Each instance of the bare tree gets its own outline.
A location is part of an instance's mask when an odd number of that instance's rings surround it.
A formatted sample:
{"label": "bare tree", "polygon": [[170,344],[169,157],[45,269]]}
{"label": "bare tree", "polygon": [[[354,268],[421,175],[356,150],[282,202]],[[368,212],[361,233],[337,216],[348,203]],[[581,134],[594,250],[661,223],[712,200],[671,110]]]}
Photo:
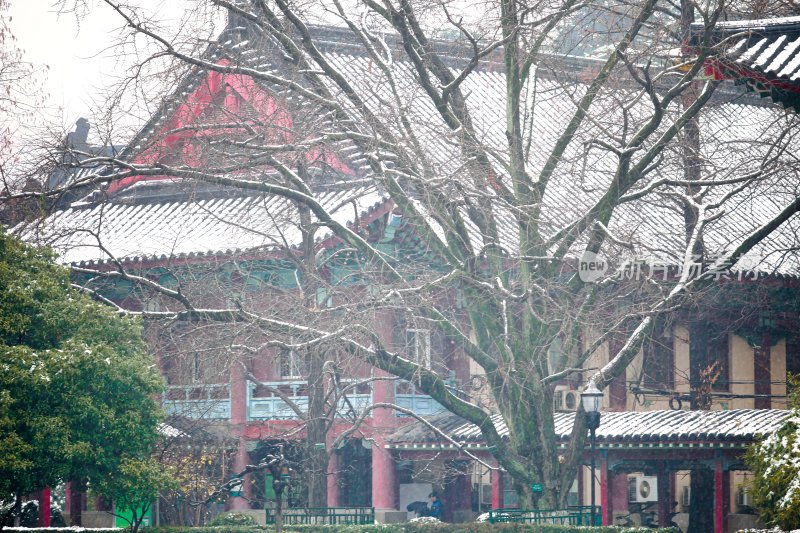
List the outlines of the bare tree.
{"label": "bare tree", "polygon": [[[23,52],[18,46],[12,30],[8,2],[4,0],[0,2],[0,117],[0,179],[2,183],[1,195],[6,196],[21,189],[31,192],[40,191],[42,187],[31,177],[31,167],[34,161],[28,157],[30,138],[22,138],[33,133],[42,133],[38,129],[43,123],[41,111],[45,98],[42,86],[46,69],[35,65],[25,59]],[[27,205],[25,199],[12,202],[13,209],[5,205],[0,215],[0,221],[7,224],[19,222],[20,218],[25,215]],[[36,210],[27,209],[29,215]]]}
{"label": "bare tree", "polygon": [[[553,387],[573,375],[604,389],[627,369],[659,315],[676,309],[752,255],[764,259],[759,269],[796,269],[791,233],[783,231],[800,207],[793,149],[796,117],[745,96],[720,82],[700,78],[705,59],[728,44],[711,44],[710,31],[726,6],[720,2],[688,6],[707,31],[690,58],[680,52],[680,12],[669,2],[585,2],[580,0],[500,1],[467,6],[446,2],[366,0],[362,3],[210,0],[197,4],[227,9],[230,23],[218,40],[207,43],[167,34],[138,10],[107,0],[135,36],[146,39],[155,51],[149,59],[169,58],[188,80],[118,157],[85,158],[81,165],[104,165],[48,192],[54,196],[73,186],[102,188],[88,199],[93,210],[59,212],[50,217],[44,237],[66,248],[93,247],[105,260],[101,267],[75,267],[88,282],[123,280],[169,301],[158,311],[120,306],[121,310],[180,321],[220,322],[257,330],[258,345],[313,350],[309,365],[325,376],[327,345],[413,384],[451,412],[476,425],[526,503],[532,502],[531,483],[544,483],[544,505],[563,503],[581,460],[585,435],[582,416],[577,417],[568,451],[559,458],[553,424]],[[169,283],[136,273],[135,263],[120,258],[154,253],[115,238],[102,224],[115,199],[163,185],[165,178],[198,196],[212,189],[255,199],[245,212],[207,211],[205,220],[219,220],[261,238],[261,252],[278,249],[297,279],[291,291],[230,299],[214,296],[177,261],[182,243],[176,236]],[[386,317],[445,335],[487,380],[491,408],[470,394],[448,386],[446,373],[388,343],[378,324]],[[360,214],[377,196],[384,209],[381,217],[364,223]],[[612,338],[623,339],[606,362],[596,352]],[[503,439],[491,415],[497,409],[509,431]],[[308,415],[310,443],[319,438],[315,415]],[[701,143],[691,140],[699,120]],[[568,55],[580,46],[586,58]]]}

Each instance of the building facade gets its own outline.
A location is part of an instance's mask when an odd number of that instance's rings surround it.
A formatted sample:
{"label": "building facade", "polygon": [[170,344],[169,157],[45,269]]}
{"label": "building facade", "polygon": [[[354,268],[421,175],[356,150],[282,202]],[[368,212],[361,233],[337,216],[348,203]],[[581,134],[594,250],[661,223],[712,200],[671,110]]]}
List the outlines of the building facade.
{"label": "building facade", "polygon": [[[366,171],[363,154],[349,141],[319,146],[310,143],[302,157],[229,172],[234,176],[258,175],[263,184],[237,189],[221,178],[189,180],[204,164],[224,168],[239,156],[218,148],[221,139],[233,146],[248,146],[250,132],[227,125],[230,116],[267,131],[260,140],[270,145],[302,143],[329,125],[315,108],[243,75],[194,69],[119,156],[134,169],[78,199],[56,205],[43,224],[19,227],[28,240],[53,245],[75,272],[76,280],[108,301],[147,316],[147,335],[165,376],[164,410],[183,424],[196,420],[235,443],[231,472],[239,472],[280,449],[290,465],[289,505],[304,507],[324,492],[327,507],[373,507],[382,522],[406,519],[406,505],[435,490],[443,495],[447,520],[468,520],[485,510],[516,506],[515,493],[484,445],[461,420],[448,418],[443,407],[411,380],[400,380],[354,355],[352,345],[305,336],[297,327],[278,337],[266,332],[283,322],[303,323],[310,331],[335,331],[355,323],[374,333],[372,343],[436,373],[454,392],[493,413],[484,371],[467,356],[457,336],[394,305],[358,306],[379,299],[386,272],[363,272],[365,263],[346,241],[325,228],[344,226],[399,265],[427,264],[435,272],[435,255],[415,231],[413,220]],[[793,235],[782,234],[762,250],[767,257],[783,251],[782,264],[768,270],[722,272],[711,289],[662,315],[633,362],[605,391],[599,482],[603,523],[648,518],[663,524],[672,511],[663,502],[676,501],[680,513],[691,507],[688,472],[699,465],[714,473],[717,531],[748,507],[740,456],[744,445],[776,427],[786,407],[787,373],[800,371],[800,315]],[[275,498],[271,477],[263,473],[248,475],[228,500],[227,507],[262,514]],[[552,393],[562,447],[588,374],[576,372],[555,383]],[[316,28],[326,53],[351,70],[369,73],[364,53],[337,28]],[[580,347],[598,346],[583,364],[586,370],[602,368],[622,349],[625,333],[605,339],[596,325],[580,328]],[[502,65],[489,53],[476,70],[478,106],[494,109],[502,102]],[[774,109],[730,89],[705,118],[715,128],[726,130],[731,108],[768,116]],[[292,165],[305,176],[328,219],[268,189],[280,187]],[[541,132],[545,137],[568,102],[553,74],[541,73]],[[415,432],[412,413],[461,436],[465,449]],[[598,69],[597,61],[568,58],[570,87],[581,87]],[[434,296],[469,328],[464,309],[470,305],[457,290],[443,290]],[[587,506],[592,474],[582,467],[570,493],[570,504]],[[234,18],[222,38],[230,55],[248,43],[248,33]],[[642,478],[655,478],[660,505],[627,494]],[[555,216],[570,217],[569,194],[553,199]],[[759,223],[759,209],[733,211],[736,222]],[[158,165],[177,165],[186,176],[157,174]],[[639,223],[659,217],[633,209],[627,220]],[[211,52],[210,59],[226,66],[231,57]],[[670,264],[662,263],[664,280],[677,275]],[[269,42],[254,48],[270,60]],[[487,135],[497,133],[488,114]]]}

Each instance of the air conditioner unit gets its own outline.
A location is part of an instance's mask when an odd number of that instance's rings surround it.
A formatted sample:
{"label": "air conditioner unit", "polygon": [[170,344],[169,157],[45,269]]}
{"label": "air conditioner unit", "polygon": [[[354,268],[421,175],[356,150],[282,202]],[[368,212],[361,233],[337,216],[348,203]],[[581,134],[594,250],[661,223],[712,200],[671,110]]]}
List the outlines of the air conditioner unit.
{"label": "air conditioner unit", "polygon": [[565,387],[558,387],[554,392],[554,411],[575,411],[578,407],[580,399],[578,391],[571,390]]}
{"label": "air conditioner unit", "polygon": [[628,481],[629,483],[629,502],[637,503],[654,502],[658,501],[657,481],[657,477],[653,476],[631,476]]}

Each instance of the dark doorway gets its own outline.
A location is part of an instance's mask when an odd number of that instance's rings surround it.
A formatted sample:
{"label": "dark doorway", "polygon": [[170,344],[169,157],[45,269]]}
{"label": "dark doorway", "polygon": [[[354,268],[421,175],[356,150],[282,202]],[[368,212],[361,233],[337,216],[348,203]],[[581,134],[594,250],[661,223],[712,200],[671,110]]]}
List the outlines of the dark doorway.
{"label": "dark doorway", "polygon": [[371,506],[372,484],[372,458],[371,443],[362,439],[347,439],[346,443],[338,452],[340,456],[340,466],[342,470],[340,474],[341,489],[340,494],[340,502],[343,507]]}

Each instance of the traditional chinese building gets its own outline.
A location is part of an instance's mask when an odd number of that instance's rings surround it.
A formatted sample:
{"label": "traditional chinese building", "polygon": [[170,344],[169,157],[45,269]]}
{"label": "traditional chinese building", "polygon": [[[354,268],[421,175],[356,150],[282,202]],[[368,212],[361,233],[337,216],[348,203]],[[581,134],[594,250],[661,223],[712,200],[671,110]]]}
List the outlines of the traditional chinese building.
{"label": "traditional chinese building", "polygon": [[[718,282],[703,301],[665,315],[627,372],[606,390],[599,434],[600,463],[599,491],[604,525],[633,514],[665,524],[672,500],[683,513],[691,506],[688,471],[699,466],[714,471],[716,531],[739,520],[748,505],[741,455],[744,446],[776,428],[785,415],[788,372],[800,372],[800,280],[797,276],[796,235],[782,233],[761,249],[770,270],[720,271]],[[88,284],[110,302],[156,315],[176,313],[175,296],[196,302],[187,314],[201,314],[202,308],[246,306],[293,316],[373,296],[344,242],[327,232],[310,241],[300,221],[307,214],[285,199],[257,189],[246,191],[207,181],[199,184],[160,175],[133,173],[59,205],[40,227],[19,228],[28,240],[53,245],[75,270],[77,282]],[[442,492],[448,520],[466,520],[487,509],[515,506],[515,495],[504,482],[475,428],[444,413],[440,405],[413,386],[339,352],[329,356],[338,369],[329,374],[343,393],[326,411],[329,427],[316,444],[327,451],[327,503],[329,507],[374,507],[381,522],[406,519],[405,505],[435,489]],[[204,328],[149,323],[147,335],[166,378],[165,409],[170,415],[207,421],[238,443],[233,470],[258,461],[277,444],[307,441],[315,384],[309,381],[308,359],[290,344],[272,346],[257,329],[225,324]],[[198,159],[197,137],[213,141],[228,116],[245,116],[270,127],[273,142],[290,142],[285,132],[301,123],[314,132],[320,118],[304,104],[246,76],[194,69],[119,156],[134,165],[171,164]],[[302,166],[312,177],[315,193],[335,223],[353,228],[379,250],[401,261],[426,259],[428,253],[402,211],[369,176],[359,151],[346,142],[308,152]],[[387,347],[440,374],[455,389],[480,399],[486,381],[453,339],[440,330],[405,320],[399,313],[383,312],[368,316],[335,316],[331,321],[365,320]],[[559,125],[569,99],[560,76],[568,76],[571,89],[584,87],[587,73],[597,72],[597,61],[569,57],[558,76],[543,69],[537,83],[536,127],[546,136]],[[503,109],[502,65],[489,54],[474,72],[473,102],[491,135]],[[704,119],[715,131],[739,127],[738,115],[777,113],[773,106],[726,85]],[[371,67],[363,51],[338,28],[314,28],[324,50],[348,75],[365,77]],[[568,436],[584,382],[578,377],[561,380],[555,390],[556,432],[562,445]],[[230,509],[251,510],[261,518],[273,495],[268,478],[252,476],[229,501]],[[324,282],[311,289],[295,258],[310,250],[325,263]],[[248,39],[248,33],[234,19],[220,40],[232,58]],[[622,276],[674,275],[674,265],[665,260],[620,270]],[[770,215],[768,207],[744,205],[735,215],[742,231]],[[645,206],[625,212],[626,220],[657,234],[663,228],[646,226],[661,215]],[[586,368],[601,368],[620,348],[621,339],[611,338],[586,362]],[[590,472],[585,467],[573,486],[570,503],[589,505]],[[447,443],[409,422],[408,412],[427,417],[454,439]],[[405,410],[375,409],[351,436],[337,440],[372,403],[394,404]],[[572,198],[552,197],[552,216],[569,216]],[[730,75],[740,58],[708,63],[715,75]],[[644,498],[628,491],[643,479],[655,480],[655,491]],[[285,445],[297,464],[311,464],[309,449]],[[142,280],[155,281],[173,293],[143,291]],[[290,505],[304,506],[304,487],[289,494]],[[781,95],[791,87],[778,80],[770,84]],[[584,331],[585,347],[600,335],[595,331]],[[469,304],[450,294],[454,308]],[[117,273],[97,282],[95,272]],[[471,450],[485,465],[463,454]],[[51,185],[58,186],[66,176],[57,175]],[[215,61],[230,61],[220,53]]]}

